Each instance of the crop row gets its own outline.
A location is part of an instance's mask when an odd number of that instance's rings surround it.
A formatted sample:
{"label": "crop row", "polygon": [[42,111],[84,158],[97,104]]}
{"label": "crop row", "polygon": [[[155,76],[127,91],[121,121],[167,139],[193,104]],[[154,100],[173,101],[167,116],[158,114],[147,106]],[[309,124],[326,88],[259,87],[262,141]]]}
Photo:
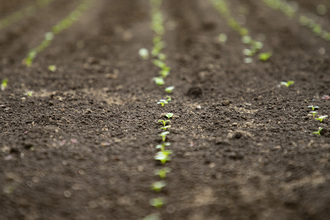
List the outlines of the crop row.
{"label": "crop row", "polygon": [[[299,23],[301,25],[311,30],[315,35],[320,37],[327,41],[330,41],[330,32],[324,29],[321,24],[317,23],[316,20],[311,17],[306,16],[298,13],[298,9],[299,7],[298,3],[293,4],[283,0],[262,0],[263,3],[269,7],[275,10],[281,11],[284,14],[291,19],[296,19]],[[326,12],[326,10],[325,6],[319,5],[318,10],[318,14],[322,14]]]}
{"label": "crop row", "polygon": [[[224,18],[226,20],[227,24],[231,29],[235,31],[241,36],[241,42],[250,47],[243,50],[243,54],[246,56],[244,60],[245,63],[250,63],[253,61],[252,57],[258,53],[260,54],[258,55],[259,59],[263,61],[267,61],[272,56],[271,52],[260,53],[258,52],[263,48],[263,43],[260,41],[255,40],[250,36],[249,35],[249,30],[245,27],[244,27],[238,22],[236,20],[231,14],[229,7],[229,3],[225,0],[212,0],[210,1],[214,4],[213,5],[217,10]],[[227,40],[227,38],[225,34],[220,34],[219,37],[219,41],[223,43]]]}
{"label": "crop row", "polygon": [[78,21],[85,11],[87,11],[92,4],[94,0],[83,0],[68,16],[61,20],[55,25],[51,28],[51,30],[45,33],[44,40],[37,46],[29,51],[24,61],[25,64],[29,67],[31,66],[34,60],[37,56],[40,53],[50,46],[55,36],[56,35],[69,28],[77,21]]}
{"label": "crop row", "polygon": [[35,3],[35,4],[28,6],[27,7],[17,11],[10,15],[0,20],[0,30],[1,30],[23,19],[24,18],[32,16],[39,10],[37,9],[41,9],[45,7],[54,1],[55,0],[37,0]]}

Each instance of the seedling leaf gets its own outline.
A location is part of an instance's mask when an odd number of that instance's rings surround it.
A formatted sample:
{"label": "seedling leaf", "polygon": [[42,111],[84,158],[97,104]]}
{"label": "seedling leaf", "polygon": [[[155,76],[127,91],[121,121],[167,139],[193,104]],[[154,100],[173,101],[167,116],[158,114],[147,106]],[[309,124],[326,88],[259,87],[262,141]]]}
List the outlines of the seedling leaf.
{"label": "seedling leaf", "polygon": [[263,53],[259,54],[259,60],[264,61],[266,61],[270,59],[272,55],[272,53],[270,52],[265,52],[267,53]]}

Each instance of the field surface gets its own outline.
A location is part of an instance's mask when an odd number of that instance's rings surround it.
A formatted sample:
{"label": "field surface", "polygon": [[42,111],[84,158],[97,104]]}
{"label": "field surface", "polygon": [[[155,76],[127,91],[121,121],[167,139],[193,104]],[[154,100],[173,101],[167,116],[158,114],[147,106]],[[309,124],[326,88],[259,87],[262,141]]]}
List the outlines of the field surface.
{"label": "field surface", "polygon": [[[9,80],[0,93],[0,220],[86,219],[113,220],[147,219],[192,220],[270,219],[293,220],[330,220],[330,119],[314,120],[319,116],[330,115],[330,42],[299,23],[298,15],[292,18],[267,6],[263,0],[227,0],[230,15],[249,31],[249,36],[263,42],[262,52],[272,51],[270,60],[262,61],[254,54],[252,63],[247,63],[243,51],[248,46],[242,43],[241,35],[231,27],[210,0],[164,0],[159,9],[164,19],[165,32],[161,36],[166,45],[162,52],[167,56],[166,63],[171,69],[164,86],[157,86],[153,80],[160,70],[152,62],[153,58],[145,59],[138,55],[141,48],[152,50],[155,33],[151,28],[152,6],[148,0],[91,0],[87,8],[73,24],[54,36],[49,45],[35,57],[31,66],[27,67],[25,60],[31,50],[39,45],[53,26],[72,12],[82,1],[44,0],[45,4],[22,14],[22,18],[0,29],[0,81]],[[315,19],[326,31],[330,31],[330,0],[296,0],[297,14]],[[172,151],[171,160],[163,164],[153,158],[160,151],[154,147],[161,143],[159,119],[164,119],[166,113],[173,113],[166,141],[172,143],[167,149]],[[0,1],[0,19],[4,19],[16,12],[35,4],[34,0]],[[151,189],[151,184],[161,179],[153,173],[164,167],[171,169],[164,180],[167,184],[159,193]],[[174,86],[170,102],[163,107],[156,103],[168,95],[163,91],[168,86]],[[162,208],[151,207],[149,200],[161,196],[166,202]],[[319,107],[315,119],[310,113],[310,105]],[[328,10],[322,17],[317,10],[318,3]],[[219,42],[219,33],[227,34],[227,42]],[[295,81],[288,87],[279,85],[283,81]],[[49,65],[55,65],[57,70],[49,71]],[[321,128],[320,135],[312,134]]]}

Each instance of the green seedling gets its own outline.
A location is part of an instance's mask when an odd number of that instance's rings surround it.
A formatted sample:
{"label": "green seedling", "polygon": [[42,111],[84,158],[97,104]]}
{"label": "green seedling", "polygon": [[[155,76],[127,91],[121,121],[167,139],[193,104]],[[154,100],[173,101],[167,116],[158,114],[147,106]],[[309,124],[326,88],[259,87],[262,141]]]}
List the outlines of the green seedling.
{"label": "green seedling", "polygon": [[252,50],[250,49],[244,49],[243,52],[244,55],[247,56],[253,56],[254,54]]}
{"label": "green seedling", "polygon": [[156,84],[160,86],[164,85],[165,83],[164,79],[161,77],[154,77],[153,79]]}
{"label": "green seedling", "polygon": [[169,168],[162,168],[164,169],[155,170],[154,174],[159,176],[161,179],[165,179],[167,174],[171,172],[171,169]]}
{"label": "green seedling", "polygon": [[158,59],[162,61],[166,60],[166,55],[163,53],[159,53],[158,55]]}
{"label": "green seedling", "polygon": [[153,64],[161,69],[167,68],[166,67],[166,65],[163,61],[159,60],[155,60],[154,59]]}
{"label": "green seedling", "polygon": [[310,113],[312,114],[314,118],[315,118],[315,117],[318,112],[316,111],[311,111]]}
{"label": "green seedling", "polygon": [[319,116],[318,118],[314,118],[317,120],[321,122],[322,123],[324,119],[328,117],[328,115],[323,115],[325,116]]}
{"label": "green seedling", "polygon": [[252,38],[251,37],[246,35],[247,36],[243,36],[241,40],[242,42],[242,43],[246,44],[250,44],[252,42]]}
{"label": "green seedling", "polygon": [[162,142],[165,142],[166,138],[166,136],[171,132],[167,131],[165,131],[161,133],[160,132],[159,136],[162,137]]}
{"label": "green seedling", "polygon": [[159,104],[163,107],[167,104],[168,104],[168,101],[163,99],[160,100],[156,103]]}
{"label": "green seedling", "polygon": [[259,54],[259,60],[264,61],[266,61],[270,59],[272,55],[272,53],[270,52],[265,52],[267,53],[263,53]]}
{"label": "green seedling", "polygon": [[165,142],[161,144],[158,144],[156,147],[156,149],[160,149],[161,151],[165,151],[165,147],[168,146],[172,145],[171,144],[170,142]]}
{"label": "green seedling", "polygon": [[165,131],[170,128],[171,128],[171,125],[168,125],[166,126],[159,128]]}
{"label": "green seedling", "polygon": [[176,87],[173,86],[169,86],[171,87],[167,87],[165,90],[165,92],[171,93],[174,89]]}
{"label": "green seedling", "polygon": [[312,111],[318,110],[317,109],[320,107],[311,105],[307,107],[312,109]]}
{"label": "green seedling", "polygon": [[317,135],[321,136],[321,131],[324,129],[320,127],[318,131],[314,132],[313,133],[313,134],[317,134]]}
{"label": "green seedling", "polygon": [[23,94],[30,97],[32,97],[33,93],[32,91],[28,91]]}
{"label": "green seedling", "polygon": [[219,42],[224,43],[226,43],[228,38],[226,34],[222,33],[220,34],[219,34],[218,38]]}
{"label": "green seedling", "polygon": [[160,216],[158,215],[160,214],[155,213],[153,214],[151,214],[143,218],[142,220],[161,220]]}
{"label": "green seedling", "polygon": [[55,72],[57,68],[56,67],[55,65],[49,65],[48,68],[50,71]]}
{"label": "green seedling", "polygon": [[171,96],[166,96],[166,100],[167,102],[171,102],[172,101]]}
{"label": "green seedling", "polygon": [[165,116],[169,119],[171,119],[173,117],[173,113],[167,113]]}
{"label": "green seedling", "polygon": [[160,197],[156,198],[151,199],[149,203],[150,203],[150,205],[156,208],[160,208],[166,203],[164,198]]}
{"label": "green seedling", "polygon": [[163,124],[163,126],[166,126],[166,124],[170,123],[170,120],[159,120],[157,121]]}
{"label": "green seedling", "polygon": [[164,151],[157,152],[157,154],[156,154],[154,159],[157,160],[158,160],[163,164],[164,164],[169,161],[171,160],[170,154],[171,156],[172,152],[173,151],[166,150]]}
{"label": "green seedling", "polygon": [[245,58],[244,59],[244,63],[249,64],[253,62],[253,59],[251,57],[247,57]]}
{"label": "green seedling", "polygon": [[149,59],[149,51],[145,48],[141,48],[140,50],[139,48],[139,53],[140,57],[141,57],[146,60]]}
{"label": "green seedling", "polygon": [[287,87],[289,87],[289,86],[294,84],[294,81],[289,81],[287,82],[283,81],[279,84]]}
{"label": "green seedling", "polygon": [[166,68],[162,69],[159,73],[160,74],[162,78],[166,78],[170,73],[170,69],[169,71],[170,68]]}
{"label": "green seedling", "polygon": [[159,192],[166,186],[166,182],[164,181],[158,181],[153,183],[152,183],[151,187],[153,188],[151,189],[157,192]]}
{"label": "green seedling", "polygon": [[3,79],[5,80],[2,80],[1,86],[1,90],[4,91],[6,88],[8,84],[8,80],[7,79]]}

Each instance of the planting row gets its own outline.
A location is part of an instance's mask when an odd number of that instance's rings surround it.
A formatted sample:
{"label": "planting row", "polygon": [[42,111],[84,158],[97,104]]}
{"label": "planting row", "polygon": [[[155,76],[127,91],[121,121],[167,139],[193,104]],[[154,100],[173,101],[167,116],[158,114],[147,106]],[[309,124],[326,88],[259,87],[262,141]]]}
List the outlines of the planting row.
{"label": "planting row", "polygon": [[55,0],[37,0],[34,4],[20,10],[19,10],[12,14],[0,20],[0,31],[5,28],[27,17],[29,17],[35,15],[38,10],[43,8],[45,7],[54,1]]}

